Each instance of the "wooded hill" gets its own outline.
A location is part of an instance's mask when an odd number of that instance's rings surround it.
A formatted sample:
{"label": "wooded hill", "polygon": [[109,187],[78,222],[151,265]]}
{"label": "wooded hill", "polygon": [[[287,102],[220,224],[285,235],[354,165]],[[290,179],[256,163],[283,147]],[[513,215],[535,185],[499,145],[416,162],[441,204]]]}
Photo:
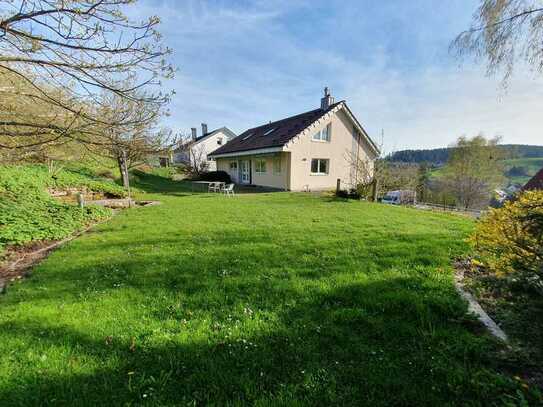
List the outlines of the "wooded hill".
{"label": "wooded hill", "polygon": [[[386,159],[390,161],[409,163],[425,163],[435,165],[441,165],[447,162],[450,154],[454,147],[448,147],[446,148],[407,150],[401,150],[388,155]],[[543,157],[543,146],[512,144],[503,144],[498,147],[504,151],[504,158],[536,158]]]}

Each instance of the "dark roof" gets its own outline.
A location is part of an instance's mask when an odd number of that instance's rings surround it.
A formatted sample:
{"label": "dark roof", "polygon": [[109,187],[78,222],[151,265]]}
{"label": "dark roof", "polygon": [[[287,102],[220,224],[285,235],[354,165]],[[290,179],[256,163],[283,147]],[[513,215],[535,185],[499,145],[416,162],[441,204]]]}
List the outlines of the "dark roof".
{"label": "dark roof", "polygon": [[543,167],[533,178],[529,180],[527,184],[523,187],[523,190],[534,190],[539,189],[543,190]]}
{"label": "dark roof", "polygon": [[293,116],[277,121],[253,128],[247,130],[213,152],[212,155],[217,155],[236,152],[275,147],[281,147],[314,122],[343,102],[343,101],[330,105],[327,110],[317,109]]}

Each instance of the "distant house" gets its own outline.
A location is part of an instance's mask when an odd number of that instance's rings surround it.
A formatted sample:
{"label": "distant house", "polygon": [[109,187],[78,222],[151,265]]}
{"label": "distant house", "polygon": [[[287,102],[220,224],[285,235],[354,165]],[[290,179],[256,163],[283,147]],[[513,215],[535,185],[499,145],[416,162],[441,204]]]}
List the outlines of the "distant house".
{"label": "distant house", "polygon": [[352,159],[363,160],[371,166],[370,171],[373,172],[373,160],[380,154],[378,149],[344,101],[336,103],[326,87],[320,108],[280,120],[249,129],[209,155],[217,162],[217,169],[227,171],[235,182],[295,191],[334,189],[339,178],[343,185],[353,184],[357,175],[352,163]]}
{"label": "distant house", "polygon": [[198,137],[196,128],[191,128],[191,139],[182,141],[178,147],[173,150],[172,159],[172,165],[178,165],[182,164],[196,166],[203,169],[204,168],[209,171],[216,171],[216,163],[208,155],[218,148],[225,145],[228,141],[236,137],[236,134],[226,127],[222,127],[212,131],[208,132],[206,123],[202,123],[202,134]]}
{"label": "distant house", "polygon": [[543,190],[543,167],[534,177],[529,180],[527,184],[523,187],[523,190]]}

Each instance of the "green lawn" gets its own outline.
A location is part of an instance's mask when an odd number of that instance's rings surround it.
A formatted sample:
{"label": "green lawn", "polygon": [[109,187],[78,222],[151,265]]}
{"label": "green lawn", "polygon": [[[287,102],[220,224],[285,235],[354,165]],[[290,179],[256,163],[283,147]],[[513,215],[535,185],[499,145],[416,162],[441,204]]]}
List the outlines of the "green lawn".
{"label": "green lawn", "polygon": [[241,194],[232,199],[210,194],[191,195],[182,184],[142,176],[137,184],[147,199],[160,199],[164,205],[128,210],[53,254],[34,270],[31,278],[12,285],[0,299],[0,405],[10,405],[275,405],[498,405],[523,399],[523,392],[517,382],[499,373],[494,357],[499,345],[483,333],[476,322],[465,315],[466,307],[454,291],[450,258],[466,252],[465,238],[472,228],[471,221],[458,217],[368,203],[338,200],[307,194]]}

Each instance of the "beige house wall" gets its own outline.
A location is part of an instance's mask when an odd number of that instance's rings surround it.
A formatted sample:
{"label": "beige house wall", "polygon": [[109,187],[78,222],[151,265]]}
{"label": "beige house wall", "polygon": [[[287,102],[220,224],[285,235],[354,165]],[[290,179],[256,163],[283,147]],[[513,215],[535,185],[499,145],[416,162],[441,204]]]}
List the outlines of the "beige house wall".
{"label": "beige house wall", "polygon": [[[337,179],[341,180],[342,187],[348,187],[354,184],[355,176],[355,168],[352,164],[356,157],[370,162],[371,172],[373,172],[373,160],[375,156],[370,147],[361,135],[355,131],[354,125],[342,109],[330,116],[322,119],[309,128],[305,133],[291,141],[287,146],[287,151],[291,151],[290,190],[296,191],[336,189]],[[311,174],[311,159],[329,159],[329,165],[328,174],[324,175]],[[331,122],[331,136],[329,142],[313,141],[311,136],[326,127]]]}
{"label": "beige house wall", "polygon": [[[239,172],[241,168],[241,160],[249,160],[251,163],[251,184],[286,190],[289,190],[288,178],[288,169],[289,153],[282,152],[260,155],[252,155],[228,158],[216,158],[217,170],[227,172],[235,183],[241,183],[241,176]],[[256,171],[256,161],[264,160],[266,163],[266,170],[263,174]],[[281,162],[281,172],[276,172],[274,168],[274,159],[279,158]],[[233,162],[237,162],[237,170],[232,170],[229,164]]]}

